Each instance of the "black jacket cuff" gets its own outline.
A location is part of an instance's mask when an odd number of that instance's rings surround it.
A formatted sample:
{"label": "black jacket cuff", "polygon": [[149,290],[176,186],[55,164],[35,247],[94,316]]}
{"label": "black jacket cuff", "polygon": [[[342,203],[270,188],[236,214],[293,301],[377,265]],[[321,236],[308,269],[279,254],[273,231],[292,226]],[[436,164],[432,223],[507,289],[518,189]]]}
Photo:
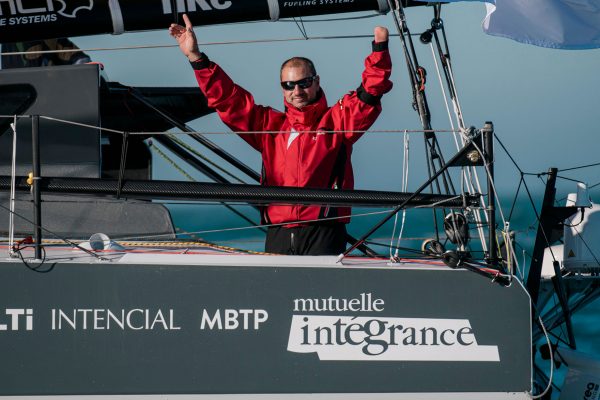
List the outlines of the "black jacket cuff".
{"label": "black jacket cuff", "polygon": [[382,96],[375,96],[367,92],[364,88],[362,84],[357,88],[356,94],[357,92],[357,97],[363,102],[367,104],[372,106],[376,106],[380,104],[380,99],[381,101]]}
{"label": "black jacket cuff", "polygon": [[189,62],[194,70],[199,70],[204,69],[209,67],[210,63],[210,61],[208,57],[204,53],[200,53],[201,57],[197,60],[193,62]]}
{"label": "black jacket cuff", "polygon": [[383,51],[388,49],[388,41],[382,42],[378,42],[372,41],[372,51],[374,52],[378,52]]}

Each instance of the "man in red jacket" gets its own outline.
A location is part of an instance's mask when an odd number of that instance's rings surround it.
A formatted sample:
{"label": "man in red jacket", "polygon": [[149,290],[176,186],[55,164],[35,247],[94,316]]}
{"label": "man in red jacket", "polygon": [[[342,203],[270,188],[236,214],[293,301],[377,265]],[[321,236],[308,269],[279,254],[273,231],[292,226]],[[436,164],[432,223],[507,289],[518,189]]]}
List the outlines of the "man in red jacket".
{"label": "man in red jacket", "polygon": [[[391,89],[391,61],[388,49],[388,29],[377,26],[374,31],[373,52],[366,58],[362,81],[357,90],[345,95],[330,108],[319,83],[319,77],[312,62],[304,57],[293,57],[282,64],[280,76],[284,99],[285,112],[255,104],[252,95],[232,81],[226,73],[200,50],[189,18],[184,14],[185,27],[174,24],[169,28],[170,34],[178,41],[181,51],[190,61],[200,88],[208,99],[208,105],[216,110],[223,122],[248,143],[262,154],[263,168],[262,185],[316,188],[332,188],[353,189],[354,181],[350,159],[352,146],[373,123],[381,112],[380,97]],[[272,253],[306,255],[337,255],[345,250],[347,234],[345,226],[349,221],[350,209],[315,205],[277,205],[268,205],[263,212],[263,222],[274,225],[268,228],[265,250]],[[247,133],[243,132],[269,132],[265,133]]]}

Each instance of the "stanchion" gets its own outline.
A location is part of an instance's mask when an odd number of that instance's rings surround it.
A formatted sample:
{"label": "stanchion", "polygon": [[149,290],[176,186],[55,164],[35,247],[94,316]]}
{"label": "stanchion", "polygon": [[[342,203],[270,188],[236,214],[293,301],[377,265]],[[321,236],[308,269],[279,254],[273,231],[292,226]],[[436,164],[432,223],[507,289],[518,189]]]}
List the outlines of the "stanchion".
{"label": "stanchion", "polygon": [[31,117],[32,125],[32,167],[33,173],[32,190],[34,209],[34,218],[35,260],[42,260],[42,250],[41,246],[42,238],[42,232],[41,203],[40,180],[41,172],[40,153],[39,130],[39,115],[35,115]]}

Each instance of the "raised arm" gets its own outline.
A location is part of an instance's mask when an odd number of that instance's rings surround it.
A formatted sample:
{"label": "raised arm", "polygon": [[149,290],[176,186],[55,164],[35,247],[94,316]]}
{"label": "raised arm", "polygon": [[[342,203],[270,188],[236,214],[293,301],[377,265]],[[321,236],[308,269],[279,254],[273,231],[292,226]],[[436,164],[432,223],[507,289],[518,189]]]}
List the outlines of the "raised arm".
{"label": "raised arm", "polygon": [[339,101],[340,107],[334,107],[335,118],[341,125],[341,129],[346,130],[345,136],[347,140],[353,143],[363,135],[360,131],[368,130],[378,117],[381,111],[381,96],[390,91],[393,84],[389,79],[391,74],[391,60],[388,48],[388,30],[384,27],[375,27],[374,32],[374,39],[372,43],[372,52],[365,60],[361,83],[357,90],[346,95]]}
{"label": "raised arm", "polygon": [[390,91],[392,87],[392,83],[389,79],[391,72],[391,60],[388,49],[388,42],[389,34],[387,28],[378,26],[374,30],[374,40],[372,46],[373,53],[368,56],[365,62],[365,69],[362,75],[362,86],[370,95],[378,97],[380,99],[382,95]]}
{"label": "raised arm", "polygon": [[[194,69],[196,78],[200,88],[208,100],[208,106],[217,110],[222,121],[234,131],[240,133],[251,131],[261,131],[267,129],[270,116],[270,108],[256,105],[252,95],[244,89],[234,83],[228,75],[216,64],[210,61],[206,55],[200,51],[193,27],[187,15],[183,14],[184,26],[173,24],[169,27],[169,34],[178,41],[180,50],[188,59]],[[256,149],[262,151],[261,135],[242,135],[242,138]]]}

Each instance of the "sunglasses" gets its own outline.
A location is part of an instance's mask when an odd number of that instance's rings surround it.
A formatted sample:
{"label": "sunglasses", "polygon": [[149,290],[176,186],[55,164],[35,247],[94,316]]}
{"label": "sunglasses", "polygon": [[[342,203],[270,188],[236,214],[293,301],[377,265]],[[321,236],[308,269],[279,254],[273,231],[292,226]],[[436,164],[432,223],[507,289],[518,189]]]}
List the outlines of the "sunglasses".
{"label": "sunglasses", "polygon": [[313,83],[316,77],[316,75],[312,76],[310,76],[297,81],[285,81],[281,82],[281,87],[285,90],[291,91],[294,90],[296,85],[297,85],[302,89],[306,89],[312,86]]}

